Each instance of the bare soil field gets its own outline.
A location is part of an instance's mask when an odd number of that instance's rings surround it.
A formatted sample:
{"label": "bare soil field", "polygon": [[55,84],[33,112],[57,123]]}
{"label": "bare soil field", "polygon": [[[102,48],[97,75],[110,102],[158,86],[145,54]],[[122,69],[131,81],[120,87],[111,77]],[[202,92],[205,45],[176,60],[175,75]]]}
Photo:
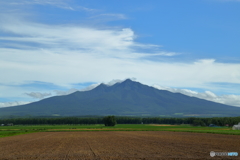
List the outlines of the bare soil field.
{"label": "bare soil field", "polygon": [[105,160],[114,159],[120,159],[124,160],[131,159],[135,160],[140,159],[152,160],[159,159],[240,159],[240,156],[236,157],[210,157],[210,151],[221,152],[236,152],[240,153],[240,136],[234,135],[209,134],[205,133],[172,132],[164,131],[85,131],[80,132],[43,132],[0,138],[0,160],[13,159],[39,159],[43,160],[47,159],[51,160],[58,159],[77,159],[81,160],[88,159],[101,159]]}

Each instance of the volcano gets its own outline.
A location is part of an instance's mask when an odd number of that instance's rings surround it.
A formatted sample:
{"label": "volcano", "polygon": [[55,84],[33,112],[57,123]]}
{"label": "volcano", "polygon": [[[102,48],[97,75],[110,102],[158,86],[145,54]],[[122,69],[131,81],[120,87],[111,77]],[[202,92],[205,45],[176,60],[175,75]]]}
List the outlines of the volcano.
{"label": "volcano", "polygon": [[160,90],[128,79],[120,83],[117,83],[111,86],[101,84],[95,88],[89,91],[78,91],[68,95],[51,97],[39,101],[24,105],[2,108],[0,108],[0,117],[7,116],[52,116],[56,115],[61,116],[103,116],[107,115],[126,116],[162,116],[164,117],[181,116],[185,117],[190,116],[211,117],[218,116],[240,116],[240,107],[236,107],[222,104],[184,95],[180,93],[174,93],[164,90]]}

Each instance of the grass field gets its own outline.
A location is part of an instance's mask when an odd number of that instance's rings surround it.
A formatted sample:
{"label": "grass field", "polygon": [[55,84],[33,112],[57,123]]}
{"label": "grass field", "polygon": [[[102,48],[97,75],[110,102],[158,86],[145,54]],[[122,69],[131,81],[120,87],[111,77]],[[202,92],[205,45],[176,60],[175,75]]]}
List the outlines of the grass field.
{"label": "grass field", "polygon": [[184,132],[191,132],[206,133],[223,134],[240,135],[240,130],[232,130],[231,128],[227,127],[196,127],[188,125],[168,125],[148,124],[119,124],[113,127],[106,127],[103,125],[27,125],[5,126],[1,126],[0,129],[0,138],[3,137],[11,136],[36,132],[44,132],[73,131],[163,131]]}

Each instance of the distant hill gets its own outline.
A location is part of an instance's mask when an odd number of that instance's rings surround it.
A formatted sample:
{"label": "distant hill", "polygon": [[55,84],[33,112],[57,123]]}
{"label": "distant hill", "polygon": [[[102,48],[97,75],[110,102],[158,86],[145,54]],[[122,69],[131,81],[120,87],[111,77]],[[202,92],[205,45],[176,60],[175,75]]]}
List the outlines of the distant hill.
{"label": "distant hill", "polygon": [[78,91],[68,95],[51,97],[29,104],[19,106],[0,108],[0,117],[13,115],[18,116],[68,116],[105,115],[134,116],[160,116],[164,117],[169,116],[181,116],[185,117],[192,116],[210,117],[217,116],[240,116],[240,107],[235,107],[217,103],[193,97],[191,97],[178,93],[174,93],[167,91],[158,89],[127,79],[121,83],[117,83],[111,86],[109,86],[102,84],[89,91]]}

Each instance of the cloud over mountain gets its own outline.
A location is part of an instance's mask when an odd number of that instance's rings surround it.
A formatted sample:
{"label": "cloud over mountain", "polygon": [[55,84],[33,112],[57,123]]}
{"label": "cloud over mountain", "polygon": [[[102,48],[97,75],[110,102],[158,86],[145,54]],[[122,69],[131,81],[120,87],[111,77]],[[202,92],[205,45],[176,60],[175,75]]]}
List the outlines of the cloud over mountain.
{"label": "cloud over mountain", "polygon": [[154,87],[161,90],[166,90],[175,93],[181,93],[188,96],[195,97],[202,99],[203,99],[215,102],[224,104],[229,105],[240,107],[240,95],[217,95],[211,92],[212,91],[198,92],[187,89],[182,89],[174,88],[164,87],[156,85],[153,85],[153,87]]}
{"label": "cloud over mountain", "polygon": [[24,93],[27,95],[31,97],[39,99],[44,99],[42,98],[48,97],[52,95],[51,93],[44,93],[36,92],[33,92],[29,93]]}

